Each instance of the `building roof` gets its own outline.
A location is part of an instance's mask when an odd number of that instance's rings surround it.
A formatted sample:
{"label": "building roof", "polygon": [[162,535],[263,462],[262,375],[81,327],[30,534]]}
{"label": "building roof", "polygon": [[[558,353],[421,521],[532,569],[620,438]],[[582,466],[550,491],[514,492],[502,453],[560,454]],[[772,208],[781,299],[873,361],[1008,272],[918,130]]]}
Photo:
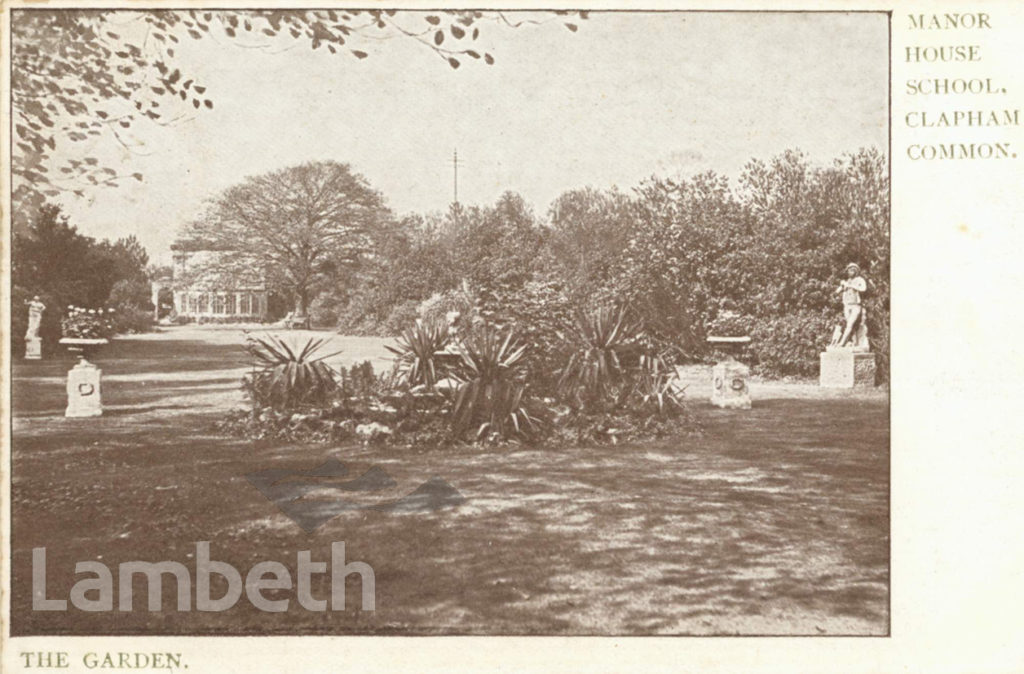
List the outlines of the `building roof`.
{"label": "building roof", "polygon": [[208,240],[188,237],[183,237],[176,240],[171,244],[170,249],[176,252],[220,251],[226,250],[230,250],[230,246]]}

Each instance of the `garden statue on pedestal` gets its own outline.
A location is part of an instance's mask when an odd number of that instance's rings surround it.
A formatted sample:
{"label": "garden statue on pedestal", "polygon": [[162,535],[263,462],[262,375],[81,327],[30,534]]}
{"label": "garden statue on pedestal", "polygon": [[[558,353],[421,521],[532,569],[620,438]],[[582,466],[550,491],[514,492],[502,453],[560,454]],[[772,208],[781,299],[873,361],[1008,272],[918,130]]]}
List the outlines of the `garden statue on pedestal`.
{"label": "garden statue on pedestal", "polygon": [[841,388],[870,387],[875,385],[875,356],[870,351],[867,326],[867,315],[862,303],[862,295],[867,292],[867,283],[861,275],[860,266],[851,262],[845,269],[847,278],[841,281],[836,292],[842,296],[844,323],[835,327],[830,343],[824,352],[820,354],[820,383],[821,387]]}
{"label": "garden statue on pedestal", "polygon": [[45,304],[41,301],[39,297],[35,296],[31,301],[27,302],[29,313],[29,319],[28,326],[25,337],[26,346],[25,359],[41,359],[41,340],[39,333],[43,312],[46,308]]}
{"label": "garden statue on pedestal", "polygon": [[867,316],[862,304],[861,295],[867,291],[867,283],[861,275],[861,270],[857,264],[851,263],[846,268],[847,279],[841,281],[837,291],[842,297],[845,322],[845,326],[837,325],[833,333],[830,346],[849,347],[862,351],[870,351],[869,346],[866,321]]}

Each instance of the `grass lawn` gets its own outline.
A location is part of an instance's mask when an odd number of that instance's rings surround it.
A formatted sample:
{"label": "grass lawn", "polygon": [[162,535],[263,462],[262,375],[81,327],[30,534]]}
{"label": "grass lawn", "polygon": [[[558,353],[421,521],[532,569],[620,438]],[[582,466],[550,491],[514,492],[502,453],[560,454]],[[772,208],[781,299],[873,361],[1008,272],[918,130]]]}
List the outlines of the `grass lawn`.
{"label": "grass lawn", "polygon": [[[889,627],[889,412],[886,392],[829,392],[807,383],[754,382],[755,409],[745,412],[717,410],[706,403],[710,375],[703,367],[688,372],[690,405],[704,428],[701,434],[633,445],[543,449],[396,449],[358,446],[255,444],[215,433],[211,424],[226,410],[243,405],[238,381],[247,363],[237,330],[177,328],[112,343],[95,361],[104,371],[105,417],[65,420],[63,377],[72,359],[15,363],[12,492],[12,634],[812,634],[887,634]],[[148,613],[140,580],[133,612],[32,611],[31,548],[46,547],[48,597],[68,598],[77,561],[99,560],[115,571],[118,562],[174,560],[191,568],[196,541],[210,541],[212,557],[244,572],[261,560],[281,561],[294,572],[297,551],[311,550],[314,561],[328,561],[331,541],[346,541],[347,559],[367,562],[375,571],[377,611],[360,611],[355,578],[348,589],[349,611],[313,613],[300,608],[292,591],[268,591],[267,597],[292,598],[287,613],[261,613],[245,600],[223,613],[177,612],[173,582],[164,583],[164,610]],[[444,479],[467,499],[461,506],[430,512],[345,511],[308,534],[251,485],[245,475],[267,469],[311,469],[329,458],[345,464],[350,480],[377,465],[396,483],[371,495],[344,495],[368,502],[400,498],[433,476]],[[335,337],[329,350],[345,349],[338,362],[385,358],[380,339]],[[334,499],[338,491],[327,481],[306,498]],[[313,597],[329,596],[328,581],[314,575]]]}

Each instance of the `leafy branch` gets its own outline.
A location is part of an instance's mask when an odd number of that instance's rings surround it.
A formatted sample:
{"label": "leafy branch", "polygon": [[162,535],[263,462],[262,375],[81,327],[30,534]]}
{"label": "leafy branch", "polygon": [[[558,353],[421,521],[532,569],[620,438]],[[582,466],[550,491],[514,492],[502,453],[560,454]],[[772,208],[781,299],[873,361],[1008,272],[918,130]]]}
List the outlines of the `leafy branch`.
{"label": "leafy branch", "polygon": [[16,181],[13,199],[15,226],[22,225],[55,189],[51,176],[58,170],[66,178],[81,178],[82,187],[117,184],[116,180],[99,181],[82,168],[83,160],[59,159],[90,151],[84,141],[110,134],[121,147],[134,153],[138,146],[122,134],[140,120],[168,127],[215,106],[207,87],[178,64],[179,52],[190,42],[223,35],[242,48],[269,48],[282,36],[337,55],[366,60],[380,43],[396,37],[412,39],[456,69],[469,59],[494,65],[494,54],[479,46],[483,25],[499,25],[511,29],[560,21],[573,33],[579,28],[569,17],[587,18],[587,12],[557,12],[511,21],[506,13],[460,10],[436,12],[380,10],[147,10],[143,11],[18,9],[12,12],[12,94],[16,121],[12,166]]}

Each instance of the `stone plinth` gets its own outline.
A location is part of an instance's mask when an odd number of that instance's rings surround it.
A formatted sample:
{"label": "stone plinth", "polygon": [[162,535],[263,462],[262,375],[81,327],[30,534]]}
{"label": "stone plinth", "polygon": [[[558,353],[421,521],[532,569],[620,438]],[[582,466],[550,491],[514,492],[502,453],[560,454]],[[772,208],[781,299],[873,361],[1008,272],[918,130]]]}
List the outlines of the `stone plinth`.
{"label": "stone plinth", "polygon": [[36,360],[41,359],[41,338],[35,337],[29,337],[25,339],[26,347],[24,358],[30,360]]}
{"label": "stone plinth", "polygon": [[713,374],[711,403],[717,407],[735,409],[750,409],[752,404],[747,380],[750,374],[749,367],[733,359],[727,359],[716,364],[713,369]]}
{"label": "stone plinth", "polygon": [[67,385],[68,406],[65,413],[65,417],[88,417],[101,416],[103,412],[100,387],[101,369],[82,358],[77,365],[68,372]]}
{"label": "stone plinth", "polygon": [[876,373],[875,354],[862,350],[850,347],[828,347],[827,351],[820,353],[820,386],[830,388],[865,388],[874,386]]}

